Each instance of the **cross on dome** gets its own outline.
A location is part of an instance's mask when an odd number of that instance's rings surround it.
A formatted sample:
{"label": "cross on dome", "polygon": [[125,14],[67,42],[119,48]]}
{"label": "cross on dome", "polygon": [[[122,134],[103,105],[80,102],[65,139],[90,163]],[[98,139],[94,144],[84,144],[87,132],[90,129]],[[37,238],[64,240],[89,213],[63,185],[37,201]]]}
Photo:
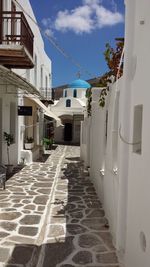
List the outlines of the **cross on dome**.
{"label": "cross on dome", "polygon": [[76,75],[78,79],[79,78],[80,80],[81,76],[81,72],[79,70]]}

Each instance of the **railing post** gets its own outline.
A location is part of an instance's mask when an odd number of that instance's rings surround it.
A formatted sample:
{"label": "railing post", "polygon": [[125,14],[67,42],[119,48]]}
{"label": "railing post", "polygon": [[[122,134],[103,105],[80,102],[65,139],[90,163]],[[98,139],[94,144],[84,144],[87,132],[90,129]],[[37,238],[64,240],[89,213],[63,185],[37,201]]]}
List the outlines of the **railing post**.
{"label": "railing post", "polygon": [[[31,56],[33,57],[33,39],[34,37],[26,18],[23,13],[24,12],[14,12],[6,11],[2,12],[0,7],[0,43],[3,43],[3,41],[9,44],[14,43],[19,44],[25,46]],[[8,26],[10,26],[11,30],[11,32],[8,32],[4,34],[4,29],[5,21],[7,22]],[[1,0],[0,0],[0,4],[1,4]]]}

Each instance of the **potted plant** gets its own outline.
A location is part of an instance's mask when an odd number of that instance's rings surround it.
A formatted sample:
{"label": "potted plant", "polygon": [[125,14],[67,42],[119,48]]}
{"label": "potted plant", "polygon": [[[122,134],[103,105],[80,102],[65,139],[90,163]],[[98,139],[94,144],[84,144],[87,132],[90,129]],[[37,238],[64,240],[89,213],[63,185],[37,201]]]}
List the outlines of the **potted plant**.
{"label": "potted plant", "polygon": [[52,148],[53,140],[53,138],[48,139],[50,138],[43,138],[43,144],[45,149],[47,150]]}
{"label": "potted plant", "polygon": [[54,139],[51,137],[49,141],[49,149],[52,149],[52,147],[54,143]]}
{"label": "potted plant", "polygon": [[28,137],[27,135],[25,142],[25,149],[30,150],[34,147],[34,141],[33,137]]}
{"label": "potted plant", "polygon": [[12,172],[13,168],[13,166],[14,165],[10,164],[10,153],[9,148],[10,150],[10,145],[13,144],[14,140],[14,139],[13,135],[6,132],[4,132],[4,140],[6,141],[7,147],[7,152],[8,164],[6,165],[7,169],[7,172],[8,174]]}

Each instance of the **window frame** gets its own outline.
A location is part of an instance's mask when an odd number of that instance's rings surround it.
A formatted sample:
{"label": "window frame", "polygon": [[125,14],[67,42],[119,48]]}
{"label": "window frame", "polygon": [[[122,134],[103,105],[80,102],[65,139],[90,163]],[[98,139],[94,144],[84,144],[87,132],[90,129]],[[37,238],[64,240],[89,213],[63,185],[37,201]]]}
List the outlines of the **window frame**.
{"label": "window frame", "polygon": [[66,107],[71,107],[71,99],[67,99],[66,102]]}
{"label": "window frame", "polygon": [[77,89],[74,89],[73,93],[73,97],[76,98],[77,98]]}

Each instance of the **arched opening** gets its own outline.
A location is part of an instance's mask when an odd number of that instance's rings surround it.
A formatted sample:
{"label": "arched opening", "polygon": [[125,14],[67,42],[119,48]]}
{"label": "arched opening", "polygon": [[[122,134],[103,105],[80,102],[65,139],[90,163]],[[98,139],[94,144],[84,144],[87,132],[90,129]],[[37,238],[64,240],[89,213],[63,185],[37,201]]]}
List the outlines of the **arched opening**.
{"label": "arched opening", "polygon": [[74,89],[73,96],[75,99],[77,96],[77,91],[78,90]]}
{"label": "arched opening", "polygon": [[72,100],[68,99],[66,101],[66,107],[71,107],[71,101]]}
{"label": "arched opening", "polygon": [[65,97],[67,97],[67,90],[65,90]]}

